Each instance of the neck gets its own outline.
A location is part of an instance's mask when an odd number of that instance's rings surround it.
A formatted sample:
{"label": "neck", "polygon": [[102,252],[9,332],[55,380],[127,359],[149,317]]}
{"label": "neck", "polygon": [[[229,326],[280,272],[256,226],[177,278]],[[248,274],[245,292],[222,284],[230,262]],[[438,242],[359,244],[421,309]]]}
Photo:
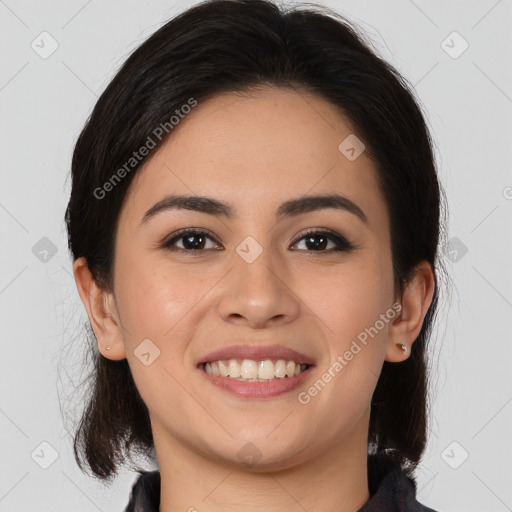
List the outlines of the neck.
{"label": "neck", "polygon": [[258,469],[254,466],[250,468],[216,458],[209,458],[192,447],[186,446],[171,436],[163,434],[162,428],[153,426],[155,444],[161,480],[160,512],[193,512],[205,510],[212,512],[238,512],[242,503],[244,511],[289,512],[319,511],[326,512],[357,512],[370,498],[367,476],[367,447],[368,415],[363,415],[359,424],[356,424],[351,434],[335,445],[327,446],[320,452],[284,469]]}

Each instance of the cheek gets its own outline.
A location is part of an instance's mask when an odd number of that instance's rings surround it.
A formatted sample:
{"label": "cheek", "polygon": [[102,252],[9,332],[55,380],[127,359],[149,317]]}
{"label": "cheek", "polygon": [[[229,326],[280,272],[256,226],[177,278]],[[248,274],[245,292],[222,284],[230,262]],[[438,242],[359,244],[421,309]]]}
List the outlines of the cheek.
{"label": "cheek", "polygon": [[375,388],[381,370],[387,343],[389,326],[395,314],[392,305],[393,297],[391,263],[387,258],[378,258],[372,256],[341,266],[334,271],[334,266],[327,273],[327,277],[318,277],[315,281],[319,286],[310,287],[309,303],[314,312],[322,321],[318,323],[325,326],[324,332],[327,337],[328,362],[322,369],[328,389],[321,399],[326,407],[333,401],[344,405],[349,416],[355,418],[365,409]]}
{"label": "cheek", "polygon": [[[142,253],[138,258],[123,262],[119,261],[118,272],[121,277],[116,286],[117,302],[123,324],[123,335],[125,340],[127,357],[135,383],[143,400],[151,411],[163,416],[181,414],[185,415],[187,395],[183,388],[187,375],[184,366],[187,345],[192,335],[191,316],[190,312],[204,293],[199,286],[192,284],[183,273],[173,272],[154,262],[148,262]],[[151,361],[145,365],[143,354],[148,352]]]}
{"label": "cheek", "polygon": [[170,335],[174,338],[175,327],[180,321],[200,300],[204,292],[201,284],[197,278],[197,270],[193,272],[185,272],[174,269],[164,263],[148,258],[147,254],[141,253],[130,258],[120,259],[116,263],[116,292],[118,308],[126,331],[135,343],[137,339],[152,338],[161,340]]}
{"label": "cheek", "polygon": [[[371,265],[354,265],[350,268],[346,267],[329,274],[329,279],[319,280],[319,285],[308,299],[314,312],[322,321],[316,322],[322,329],[326,337],[326,348],[329,354],[319,372],[318,379],[305,392],[309,395],[311,410],[324,411],[329,417],[329,422],[325,422],[325,417],[319,413],[316,420],[307,420],[312,422],[311,427],[321,429],[326,436],[338,436],[342,432],[347,433],[366,410],[378,380],[384,358],[389,326],[394,314],[392,307],[392,291],[389,287],[389,276],[379,264]],[[303,401],[308,400],[308,396],[302,395]]]}
{"label": "cheek", "polygon": [[362,259],[357,261],[355,260],[345,265],[320,269],[313,273],[305,273],[300,285],[301,289],[300,296],[303,301],[320,320],[325,327],[325,332],[336,341],[337,348],[341,349],[367,327],[374,324],[391,305],[391,301],[393,296],[389,274],[390,270],[377,261],[370,262]]}

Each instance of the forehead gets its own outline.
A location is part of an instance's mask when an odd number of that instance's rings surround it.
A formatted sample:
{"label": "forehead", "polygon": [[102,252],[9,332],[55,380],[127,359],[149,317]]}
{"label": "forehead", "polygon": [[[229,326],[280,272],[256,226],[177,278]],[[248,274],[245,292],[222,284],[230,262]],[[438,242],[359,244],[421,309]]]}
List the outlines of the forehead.
{"label": "forehead", "polygon": [[272,215],[282,202],[302,195],[336,193],[342,194],[360,206],[367,215],[374,229],[387,218],[386,205],[378,187],[376,170],[373,163],[364,151],[355,160],[347,158],[345,141],[351,142],[355,136],[349,123],[333,105],[318,96],[300,91],[270,87],[264,87],[247,93],[224,93],[199,103],[173,130],[168,138],[150,157],[135,177],[130,187],[125,203],[133,222],[139,223],[147,209],[170,193],[210,196],[235,205],[237,213],[252,218],[268,213]]}

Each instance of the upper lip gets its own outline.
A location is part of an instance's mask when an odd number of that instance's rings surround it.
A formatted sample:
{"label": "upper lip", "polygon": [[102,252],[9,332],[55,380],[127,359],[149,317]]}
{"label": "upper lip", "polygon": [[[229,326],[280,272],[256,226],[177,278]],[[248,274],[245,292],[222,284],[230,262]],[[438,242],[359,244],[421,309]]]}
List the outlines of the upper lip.
{"label": "upper lip", "polygon": [[283,345],[259,345],[239,344],[215,350],[200,358],[199,364],[221,360],[238,359],[249,359],[259,361],[269,359],[281,359],[289,361],[293,361],[297,363],[313,365],[315,360],[297,351]]}

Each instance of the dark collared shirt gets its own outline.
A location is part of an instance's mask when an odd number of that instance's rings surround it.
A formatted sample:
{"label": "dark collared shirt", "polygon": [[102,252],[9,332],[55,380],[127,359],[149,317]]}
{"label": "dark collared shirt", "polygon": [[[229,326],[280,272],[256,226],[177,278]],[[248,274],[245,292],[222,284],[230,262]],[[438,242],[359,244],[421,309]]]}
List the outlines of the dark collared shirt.
{"label": "dark collared shirt", "polygon": [[[416,500],[416,483],[414,479],[407,476],[398,463],[384,455],[369,455],[368,460],[368,480],[370,499],[356,512],[437,512],[423,505]],[[159,512],[160,496],[160,474],[157,470],[152,472],[138,471],[140,475],[132,487],[129,503],[124,512]]]}

